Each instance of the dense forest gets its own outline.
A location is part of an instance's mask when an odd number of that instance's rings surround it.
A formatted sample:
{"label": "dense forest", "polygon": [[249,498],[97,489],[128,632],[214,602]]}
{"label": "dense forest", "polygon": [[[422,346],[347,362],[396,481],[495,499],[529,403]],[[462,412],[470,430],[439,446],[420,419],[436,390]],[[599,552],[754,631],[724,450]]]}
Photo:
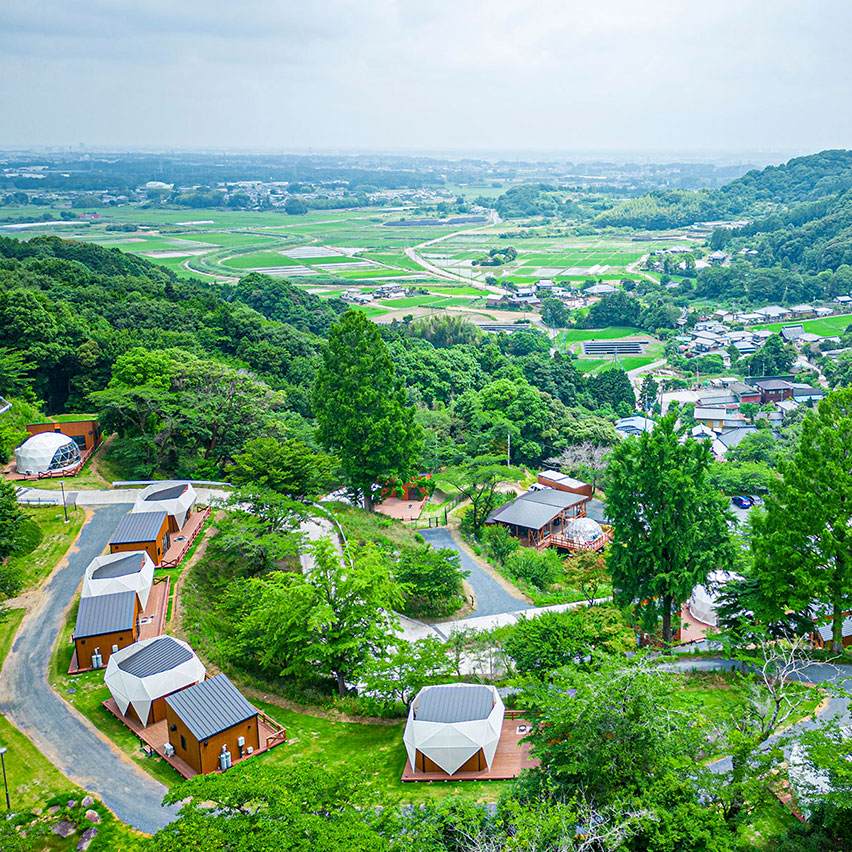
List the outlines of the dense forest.
{"label": "dense forest", "polygon": [[[175,475],[218,476],[249,437],[260,433],[314,444],[311,391],[328,329],[347,307],[337,299],[322,300],[281,280],[253,273],[232,286],[184,280],[144,259],[91,244],[39,236],[27,242],[0,238],[0,337],[3,341],[0,394],[43,404],[45,414],[97,409],[106,428],[120,436],[116,452],[126,475],[147,476],[156,471]],[[381,327],[381,335],[420,422],[429,432],[422,462],[424,470],[488,453],[504,453],[510,439],[513,463],[536,464],[572,443],[590,439],[609,444],[615,440],[612,420],[633,410],[633,396],[625,373],[613,369],[585,380],[569,357],[550,353],[550,339],[536,329],[492,337],[450,316]],[[7,436],[3,450],[8,455],[17,436]]]}
{"label": "dense forest", "polygon": [[819,202],[828,197],[838,197],[852,188],[852,150],[827,150],[812,155],[795,158],[784,164],[752,171],[718,189],[695,192],[657,190],[635,199],[630,199],[600,214],[594,222],[600,226],[623,226],[660,229],[684,226],[697,221],[759,216],[791,208],[804,203]]}

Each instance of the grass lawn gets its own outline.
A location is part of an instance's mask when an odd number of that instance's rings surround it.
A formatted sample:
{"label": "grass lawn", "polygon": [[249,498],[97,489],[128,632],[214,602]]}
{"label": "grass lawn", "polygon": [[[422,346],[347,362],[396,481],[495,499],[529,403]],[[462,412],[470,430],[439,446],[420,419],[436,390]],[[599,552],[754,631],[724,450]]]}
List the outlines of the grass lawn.
{"label": "grass lawn", "polygon": [[558,340],[561,343],[571,343],[595,340],[611,340],[647,334],[640,329],[628,327],[609,327],[602,329],[567,329],[559,333]]}
{"label": "grass lawn", "polygon": [[353,305],[352,309],[358,310],[364,312],[368,318],[386,314],[388,311],[384,309],[372,306],[357,306]]}
{"label": "grass lawn", "polygon": [[349,540],[353,543],[372,541],[391,546],[409,546],[424,542],[422,537],[400,521],[375,512],[371,513],[361,509],[341,503],[326,504],[340,524]]}
{"label": "grass lawn", "polygon": [[439,306],[447,304],[450,300],[447,297],[427,296],[419,296],[407,297],[385,300],[380,300],[380,304],[384,305],[390,308],[401,308],[423,306]]}
{"label": "grass lawn", "polygon": [[286,266],[298,266],[305,265],[300,262],[274,251],[260,251],[230,257],[221,262],[221,266],[234,269],[268,268]]}
{"label": "grass lawn", "polygon": [[[5,763],[13,809],[34,808],[42,804],[45,800],[62,791],[73,788],[71,782],[50,763],[27,738],[2,716],[0,716],[0,744],[6,746]],[[25,613],[24,608],[10,611],[5,619],[0,622],[0,666],[10,650],[13,638]]]}
{"label": "grass lawn", "polygon": [[237,248],[267,245],[277,241],[274,237],[245,233],[199,233],[182,233],[178,235],[181,239],[195,241],[230,248]]}
{"label": "grass lawn", "polygon": [[299,713],[255,700],[255,705],[287,728],[287,742],[257,758],[271,765],[284,767],[296,760],[305,759],[328,768],[338,765],[350,763],[354,755],[358,755],[359,764],[369,767],[373,787],[384,796],[404,802],[416,803],[436,799],[451,794],[460,794],[472,800],[495,801],[510,782],[423,782],[403,784],[400,779],[406,763],[406,754],[402,739],[404,724],[403,720],[390,724],[369,724],[333,721]]}
{"label": "grass lawn", "polygon": [[39,585],[44,580],[68,550],[80,531],[84,518],[84,511],[77,507],[68,507],[69,524],[65,524],[62,507],[43,506],[24,509],[26,519],[20,552],[13,553],[9,558],[9,566],[20,571],[23,577],[23,588]]}
{"label": "grass lawn", "polygon": [[588,374],[603,368],[612,362],[607,360],[589,359],[578,359],[573,363],[580,374]]}
{"label": "grass lawn", "polygon": [[784,326],[801,324],[807,332],[827,336],[836,336],[843,333],[848,326],[852,325],[852,315],[840,315],[801,321],[791,320],[785,322],[754,326],[754,329],[767,329],[777,332]]}
{"label": "grass lawn", "polygon": [[620,356],[619,360],[623,369],[628,371],[646,366],[659,359],[654,355],[635,355],[631,356]]}
{"label": "grass lawn", "polygon": [[473,296],[484,297],[489,294],[486,290],[470,286],[455,286],[427,285],[429,290],[442,295],[453,296]]}

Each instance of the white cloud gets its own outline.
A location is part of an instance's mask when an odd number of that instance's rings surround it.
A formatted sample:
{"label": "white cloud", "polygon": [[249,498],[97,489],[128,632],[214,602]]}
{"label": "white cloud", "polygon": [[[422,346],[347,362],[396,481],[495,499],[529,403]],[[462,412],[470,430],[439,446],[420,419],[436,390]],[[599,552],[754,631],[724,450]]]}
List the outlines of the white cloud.
{"label": "white cloud", "polygon": [[852,55],[847,46],[852,6],[825,0],[804,5],[786,0],[720,0],[708,6],[671,1],[490,0],[345,0],[217,2],[142,0],[132,5],[99,0],[29,4],[0,0],[0,56],[1,145],[84,143],[95,145],[184,147],[484,149],[650,149],[805,150],[848,145],[852,139]]}

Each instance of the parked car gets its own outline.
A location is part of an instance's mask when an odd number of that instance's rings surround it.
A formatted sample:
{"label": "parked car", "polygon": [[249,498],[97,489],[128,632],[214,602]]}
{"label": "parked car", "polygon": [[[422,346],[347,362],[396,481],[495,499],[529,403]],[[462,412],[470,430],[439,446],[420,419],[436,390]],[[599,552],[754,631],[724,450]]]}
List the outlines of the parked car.
{"label": "parked car", "polygon": [[752,506],[759,506],[764,504],[764,500],[761,496],[757,495],[749,495],[749,500],[750,498]]}
{"label": "parked car", "polygon": [[749,496],[740,495],[732,497],[732,503],[736,506],[743,509],[747,509],[752,507],[753,503]]}

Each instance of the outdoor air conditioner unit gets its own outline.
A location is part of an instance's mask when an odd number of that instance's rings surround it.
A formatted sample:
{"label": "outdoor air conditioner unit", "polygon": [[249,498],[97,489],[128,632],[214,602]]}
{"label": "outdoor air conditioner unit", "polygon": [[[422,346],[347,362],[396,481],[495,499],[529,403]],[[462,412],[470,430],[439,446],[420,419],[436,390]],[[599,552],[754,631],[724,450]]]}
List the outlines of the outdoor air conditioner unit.
{"label": "outdoor air conditioner unit", "polygon": [[247,750],[246,750],[248,755],[250,755],[253,753],[254,749],[252,746],[248,746]]}
{"label": "outdoor air conditioner unit", "polygon": [[175,755],[175,748],[170,742],[166,742],[164,746],[164,754],[170,757]]}

